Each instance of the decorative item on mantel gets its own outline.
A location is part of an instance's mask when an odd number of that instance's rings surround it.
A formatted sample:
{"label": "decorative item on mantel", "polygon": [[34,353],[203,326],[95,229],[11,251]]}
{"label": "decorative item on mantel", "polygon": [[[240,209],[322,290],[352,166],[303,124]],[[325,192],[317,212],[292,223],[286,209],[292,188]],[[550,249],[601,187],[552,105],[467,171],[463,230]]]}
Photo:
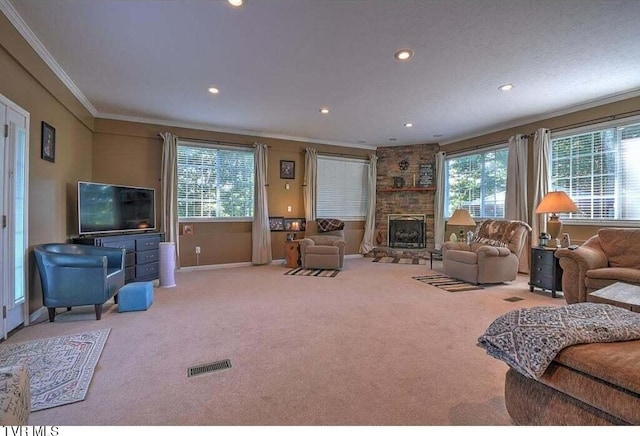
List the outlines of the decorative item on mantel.
{"label": "decorative item on mantel", "polygon": [[396,188],[400,189],[404,187],[404,178],[402,177],[393,177],[393,180],[394,188]]}

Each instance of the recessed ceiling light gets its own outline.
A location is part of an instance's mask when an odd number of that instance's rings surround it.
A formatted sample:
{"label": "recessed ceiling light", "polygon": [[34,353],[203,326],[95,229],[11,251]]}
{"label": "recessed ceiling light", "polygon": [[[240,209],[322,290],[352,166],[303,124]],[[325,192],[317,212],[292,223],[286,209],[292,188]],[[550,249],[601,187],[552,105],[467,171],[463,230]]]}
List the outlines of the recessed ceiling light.
{"label": "recessed ceiling light", "polygon": [[218,94],[219,92],[218,88],[213,87],[209,87],[208,90],[210,93],[214,94]]}
{"label": "recessed ceiling light", "polygon": [[502,91],[508,91],[512,89],[513,89],[514,85],[512,84],[506,84],[499,86],[499,88],[498,89]]}
{"label": "recessed ceiling light", "polygon": [[434,134],[433,137],[435,138],[439,138],[443,136],[442,134]]}
{"label": "recessed ceiling light", "polygon": [[235,7],[238,7],[242,5],[243,4],[243,0],[228,0],[228,3]]}
{"label": "recessed ceiling light", "polygon": [[393,141],[391,142],[398,140],[395,138],[389,138],[389,141]]}
{"label": "recessed ceiling light", "polygon": [[394,54],[394,57],[396,60],[405,61],[413,57],[414,53],[414,51],[410,49],[401,49]]}
{"label": "recessed ceiling light", "polygon": [[358,140],[358,143],[361,144],[365,144],[367,141],[362,140]]}
{"label": "recessed ceiling light", "polygon": [[404,127],[413,127],[413,123],[406,123],[405,122]]}
{"label": "recessed ceiling light", "polygon": [[327,108],[321,108],[319,111],[323,114],[327,114],[329,113],[329,109]]}

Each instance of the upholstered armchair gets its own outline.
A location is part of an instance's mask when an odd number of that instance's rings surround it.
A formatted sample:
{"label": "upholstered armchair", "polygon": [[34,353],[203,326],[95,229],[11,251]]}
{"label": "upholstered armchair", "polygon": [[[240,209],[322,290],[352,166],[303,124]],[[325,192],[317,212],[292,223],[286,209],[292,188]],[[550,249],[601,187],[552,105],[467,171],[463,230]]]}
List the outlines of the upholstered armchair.
{"label": "upholstered armchair", "polygon": [[486,220],[477,226],[473,241],[469,244],[458,242],[445,242],[442,247],[442,253],[444,272],[449,276],[475,284],[490,283],[498,283],[515,280],[517,276],[520,256],[521,256],[531,227],[522,221],[502,220]]}
{"label": "upholstered armchair", "polygon": [[576,249],[560,248],[555,253],[563,270],[562,283],[562,291],[568,304],[590,301],[588,294],[617,282],[623,282],[640,285],[640,228],[605,228],[600,230]]}
{"label": "upholstered armchair", "polygon": [[43,303],[48,310],[50,323],[54,321],[56,313],[56,308],[65,307],[70,311],[72,306],[95,305],[96,320],[101,320],[102,307],[105,302],[113,297],[117,304],[117,293],[124,284],[124,249],[57,243],[37,245],[34,251],[42,285]]}
{"label": "upholstered armchair", "polygon": [[310,269],[334,269],[339,270],[343,268],[345,248],[344,231],[343,232],[344,223],[338,220],[317,220],[307,222],[304,239],[300,241],[300,247],[301,263],[302,267]]}

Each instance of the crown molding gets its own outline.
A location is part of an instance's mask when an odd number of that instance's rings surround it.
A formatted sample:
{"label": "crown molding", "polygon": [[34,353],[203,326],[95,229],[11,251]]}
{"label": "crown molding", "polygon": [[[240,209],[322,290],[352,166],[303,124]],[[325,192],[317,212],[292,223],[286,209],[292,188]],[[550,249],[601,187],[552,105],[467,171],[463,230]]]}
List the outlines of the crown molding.
{"label": "crown molding", "polygon": [[98,112],[88,99],[80,90],[71,79],[29,27],[9,1],[10,0],[0,0],[0,9],[27,42],[47,65],[69,90],[94,117]]}
{"label": "crown molding", "polygon": [[165,120],[106,113],[99,113],[94,116],[97,118],[131,122],[135,123],[150,124],[172,127],[184,128],[201,130],[213,132],[225,133],[266,138],[278,139],[317,144],[338,146],[370,150],[376,150],[378,146],[372,145],[347,143],[310,138],[300,137],[248,130],[233,129],[205,124],[194,123]]}
{"label": "crown molding", "polygon": [[640,88],[615,94],[592,100],[588,102],[564,108],[559,110],[540,114],[533,117],[520,119],[513,122],[496,127],[489,130],[462,137],[454,138],[439,144],[442,146],[506,130],[560,116],[616,102],[640,96]]}

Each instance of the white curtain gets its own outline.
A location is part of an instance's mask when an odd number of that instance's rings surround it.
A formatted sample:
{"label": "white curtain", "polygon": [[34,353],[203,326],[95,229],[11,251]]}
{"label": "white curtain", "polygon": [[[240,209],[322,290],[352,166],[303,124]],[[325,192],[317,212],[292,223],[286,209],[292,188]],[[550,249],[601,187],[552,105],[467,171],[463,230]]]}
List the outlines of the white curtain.
{"label": "white curtain", "polygon": [[367,214],[365,224],[365,231],[359,250],[361,254],[366,254],[373,250],[374,246],[375,221],[376,199],[377,160],[377,156],[374,154],[370,154],[369,159],[370,161],[368,175],[368,195]]}
{"label": "white curtain", "polygon": [[174,135],[170,133],[161,133],[160,135],[163,139],[161,187],[162,195],[162,230],[165,234],[165,241],[175,243],[176,268],[180,268],[179,251],[179,234],[177,188],[177,148],[178,138]]}
{"label": "white curtain", "polygon": [[[527,137],[523,135],[516,135],[509,138],[508,150],[507,183],[505,197],[505,219],[518,220],[528,223],[527,190],[527,162],[528,144]],[[525,249],[520,257],[519,272],[525,273],[529,273],[529,250]]]}
{"label": "white curtain", "polygon": [[256,143],[254,147],[255,185],[254,214],[252,228],[252,263],[255,265],[261,265],[271,263],[272,259],[271,244],[271,238],[269,222],[267,187],[268,154],[267,145]]}
{"label": "white curtain", "polygon": [[305,218],[307,222],[312,221],[316,219],[317,184],[317,151],[313,148],[306,148],[305,161],[305,174],[303,196],[304,202]]}
{"label": "white curtain", "polygon": [[535,132],[533,148],[534,182],[534,196],[533,200],[531,225],[532,229],[532,237],[536,241],[540,233],[546,231],[546,222],[544,214],[536,214],[535,211],[537,207],[549,190],[549,184],[550,176],[549,172],[550,138],[551,133],[548,129],[540,128]]}
{"label": "white curtain", "polygon": [[445,164],[446,152],[438,152],[436,155],[436,188],[434,210],[434,241],[436,249],[440,249],[444,242],[445,224],[444,197],[445,199]]}

